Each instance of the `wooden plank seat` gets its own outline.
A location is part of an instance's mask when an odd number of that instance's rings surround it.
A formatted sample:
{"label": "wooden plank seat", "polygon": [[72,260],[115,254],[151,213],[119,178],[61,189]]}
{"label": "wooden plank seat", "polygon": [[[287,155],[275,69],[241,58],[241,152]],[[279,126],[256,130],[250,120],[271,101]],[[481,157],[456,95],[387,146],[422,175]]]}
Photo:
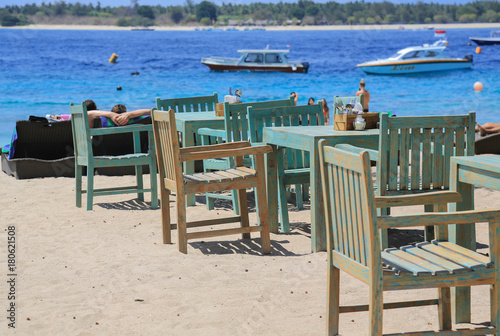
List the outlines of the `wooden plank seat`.
{"label": "wooden plank seat", "polygon": [[[255,108],[262,108],[286,106],[293,106],[294,101],[291,95],[288,99],[269,101],[250,102],[235,104],[231,104],[224,102],[223,106],[225,129],[221,130],[206,128],[199,129],[197,134],[200,136],[203,145],[214,144],[218,144],[237,141],[248,141],[249,139],[247,112],[247,108],[251,106]],[[204,171],[225,169],[234,166],[234,161],[230,158],[215,158],[204,161]],[[214,200],[218,198],[229,199],[233,200],[233,209],[237,215],[239,207],[236,192],[233,192],[230,198],[225,195],[210,193],[206,194],[208,209],[212,210],[214,207]],[[251,158],[247,157],[244,160],[244,164],[249,167],[253,165]]]}
{"label": "wooden plank seat", "polygon": [[[250,232],[260,232],[263,253],[270,253],[270,241],[263,155],[272,151],[271,146],[258,146],[252,147],[248,141],[243,141],[203,146],[196,146],[180,148],[176,128],[174,111],[161,111],[153,109],[153,121],[159,166],[162,216],[163,243],[167,244],[171,243],[171,229],[176,228],[178,232],[179,251],[187,254],[187,241],[191,239],[223,236],[221,235],[242,234],[242,238],[250,238]],[[187,221],[186,214],[186,195],[219,191],[236,190],[240,206],[239,216],[207,220]],[[205,160],[232,157],[235,162],[234,166],[224,170],[190,174],[183,174],[181,164],[188,161],[199,160]],[[255,188],[257,201],[260,205],[258,212],[260,226],[249,226],[246,188]],[[197,232],[187,232],[188,228],[232,223],[239,222],[241,227],[236,228],[212,230]],[[170,207],[169,198],[172,190],[176,195],[177,217],[177,226],[170,223]],[[248,168],[243,165],[243,157],[252,154],[255,158],[255,169]]]}
{"label": "wooden plank seat", "polygon": [[[263,142],[263,133],[264,127],[295,126],[318,126],[324,124],[324,117],[321,101],[318,104],[312,105],[260,108],[248,107],[248,125],[250,136],[251,143],[259,143]],[[286,187],[291,185],[295,185],[297,208],[302,209],[302,201],[304,198],[302,186],[308,184],[310,180],[310,162],[309,153],[304,151],[288,148],[280,148],[280,155],[277,159],[278,189],[278,202],[281,221],[281,231],[286,233],[290,232],[287,200]]]}
{"label": "wooden plank seat", "polygon": [[[433,305],[438,305],[439,331],[404,332],[390,335],[481,335],[486,334],[499,335],[500,308],[500,209],[475,211],[447,212],[447,203],[461,201],[461,195],[456,192],[450,192],[445,196],[440,192],[431,192],[421,195],[375,196],[371,174],[369,154],[365,151],[356,154],[326,145],[326,140],[319,142],[321,176],[327,224],[328,253],[327,335],[339,335],[339,313],[369,311],[370,328],[367,334],[377,336],[383,335],[383,309],[389,309]],[[476,286],[491,285],[491,325],[470,329],[453,328],[451,314],[450,287]],[[489,255],[486,256],[448,241],[448,225],[467,225],[471,223],[489,223]],[[437,239],[399,248],[381,249],[380,230],[401,227],[434,226]],[[348,273],[370,286],[369,305],[358,305],[340,306],[340,269]],[[383,291],[437,288],[437,298],[404,302],[383,303]],[[433,204],[433,212],[398,215],[377,216],[376,208],[389,208],[395,206],[410,206],[420,204],[425,197],[425,204]]]}

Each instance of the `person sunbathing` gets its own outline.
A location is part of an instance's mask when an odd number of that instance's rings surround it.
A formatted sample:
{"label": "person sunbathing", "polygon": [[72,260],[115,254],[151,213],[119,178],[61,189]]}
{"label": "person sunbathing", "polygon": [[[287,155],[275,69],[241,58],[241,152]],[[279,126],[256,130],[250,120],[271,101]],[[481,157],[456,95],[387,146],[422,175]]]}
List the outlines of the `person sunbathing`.
{"label": "person sunbathing", "polygon": [[475,127],[476,132],[479,131],[481,136],[486,136],[484,135],[498,133],[500,132],[500,123],[494,123],[488,122],[482,125],[481,126],[478,122],[476,128]]}
{"label": "person sunbathing", "polygon": [[114,124],[119,126],[126,125],[129,121],[131,119],[151,114],[151,109],[140,109],[128,112],[125,106],[121,104],[114,105],[110,111],[106,111],[98,110],[96,104],[91,100],[86,100],[85,103],[87,107],[87,112],[89,120],[89,127],[92,128],[94,127],[94,118],[99,117],[103,117],[111,119]]}

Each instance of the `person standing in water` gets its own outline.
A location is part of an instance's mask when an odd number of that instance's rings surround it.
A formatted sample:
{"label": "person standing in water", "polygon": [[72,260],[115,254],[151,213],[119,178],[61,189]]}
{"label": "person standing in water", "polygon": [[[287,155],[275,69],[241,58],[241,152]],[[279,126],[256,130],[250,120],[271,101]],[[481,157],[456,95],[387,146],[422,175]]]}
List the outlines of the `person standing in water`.
{"label": "person standing in water", "polygon": [[365,112],[369,112],[370,92],[365,89],[366,84],[363,78],[360,82],[359,85],[359,89],[356,93],[355,95],[358,96],[362,94],[364,99],[363,110]]}

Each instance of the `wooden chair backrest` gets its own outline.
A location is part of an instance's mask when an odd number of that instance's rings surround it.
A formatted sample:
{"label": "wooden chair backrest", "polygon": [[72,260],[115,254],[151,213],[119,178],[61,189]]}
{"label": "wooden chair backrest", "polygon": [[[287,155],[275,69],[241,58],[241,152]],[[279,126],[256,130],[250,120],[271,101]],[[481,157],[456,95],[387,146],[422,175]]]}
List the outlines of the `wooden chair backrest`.
{"label": "wooden chair backrest", "polygon": [[170,190],[177,190],[177,192],[182,192],[183,179],[178,136],[176,129],[175,114],[173,110],[161,111],[153,108],[152,112],[154,136],[156,145],[157,153],[158,167],[160,175],[160,180],[163,185],[169,184]]}
{"label": "wooden chair backrest", "polygon": [[444,116],[390,117],[385,113],[381,113],[379,151],[379,156],[377,166],[377,187],[380,195],[386,195],[445,189],[449,189],[450,161],[450,156],[469,156],[474,155],[475,123],[475,112],[471,112],[467,115]]}
{"label": "wooden chair backrest", "polygon": [[294,106],[294,101],[291,95],[289,99],[281,100],[268,101],[254,102],[235,104],[224,103],[224,113],[225,123],[226,139],[233,139],[228,141],[248,141],[249,137],[248,132],[248,124],[247,111],[248,107],[252,107],[256,109],[290,106]]}
{"label": "wooden chair backrest", "polygon": [[158,97],[156,99],[156,105],[158,110],[162,110],[166,111],[170,110],[174,110],[175,113],[196,112],[202,112],[215,111],[215,106],[218,102],[218,94],[214,93],[213,95],[209,96],[201,96],[180,98],[168,99],[162,99]]}
{"label": "wooden chair backrest", "polygon": [[[324,124],[324,116],[321,101],[316,104],[310,105],[280,107],[256,109],[255,106],[248,107],[248,120],[250,135],[250,142],[255,143],[263,142],[263,127],[269,127],[292,126],[316,126]],[[286,148],[284,157],[286,169],[302,168],[309,167],[309,153],[294,149]]]}
{"label": "wooden chair backrest", "polygon": [[364,108],[364,97],[362,94],[358,96],[344,97],[334,96],[334,104],[333,106],[334,110],[333,114],[338,114],[339,112],[338,108],[335,107],[335,103],[339,102],[341,99],[343,107],[347,106],[345,105],[347,104],[351,104],[354,108],[354,103],[357,102],[359,102]]}
{"label": "wooden chair backrest", "polygon": [[74,149],[75,155],[75,159],[77,163],[89,163],[89,159],[93,157],[93,152],[91,139],[90,134],[90,129],[87,111],[84,101],[81,105],[74,105],[72,102],[70,105],[71,116],[71,120],[73,136]]}
{"label": "wooden chair backrest", "polygon": [[376,210],[374,206],[374,192],[371,174],[369,156],[367,152],[355,154],[325,145],[326,141],[322,139],[319,144],[320,169],[327,228],[328,253],[335,251],[356,262],[368,267],[376,269],[377,265],[380,261],[380,250],[379,231],[376,227]]}

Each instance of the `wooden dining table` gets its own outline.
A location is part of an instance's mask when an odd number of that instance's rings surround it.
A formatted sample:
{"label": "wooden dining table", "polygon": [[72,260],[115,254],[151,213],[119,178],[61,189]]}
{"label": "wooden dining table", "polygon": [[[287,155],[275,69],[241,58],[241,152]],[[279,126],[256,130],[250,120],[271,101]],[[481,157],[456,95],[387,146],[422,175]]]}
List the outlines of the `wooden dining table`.
{"label": "wooden dining table", "polygon": [[[196,132],[201,128],[224,129],[224,117],[218,116],[215,115],[215,111],[209,111],[205,112],[176,113],[175,115],[177,131],[181,133],[182,147],[188,147],[201,144],[201,138]],[[184,174],[194,174],[194,161],[188,161],[184,163]],[[195,199],[194,195],[187,195],[186,197],[188,206],[195,206]]]}
{"label": "wooden dining table", "polygon": [[277,160],[282,158],[282,150],[285,148],[297,149],[309,152],[310,156],[310,164],[311,170],[310,177],[311,201],[310,199],[311,211],[311,252],[326,251],[326,231],[323,200],[320,175],[318,142],[322,139],[326,140],[328,145],[333,146],[344,143],[371,149],[378,149],[379,139],[379,129],[371,129],[360,131],[342,131],[334,130],[333,126],[302,126],[280,127],[264,127],[263,143],[269,145],[273,148],[273,152],[267,155],[267,179],[270,228],[272,232],[278,232],[278,219]]}

